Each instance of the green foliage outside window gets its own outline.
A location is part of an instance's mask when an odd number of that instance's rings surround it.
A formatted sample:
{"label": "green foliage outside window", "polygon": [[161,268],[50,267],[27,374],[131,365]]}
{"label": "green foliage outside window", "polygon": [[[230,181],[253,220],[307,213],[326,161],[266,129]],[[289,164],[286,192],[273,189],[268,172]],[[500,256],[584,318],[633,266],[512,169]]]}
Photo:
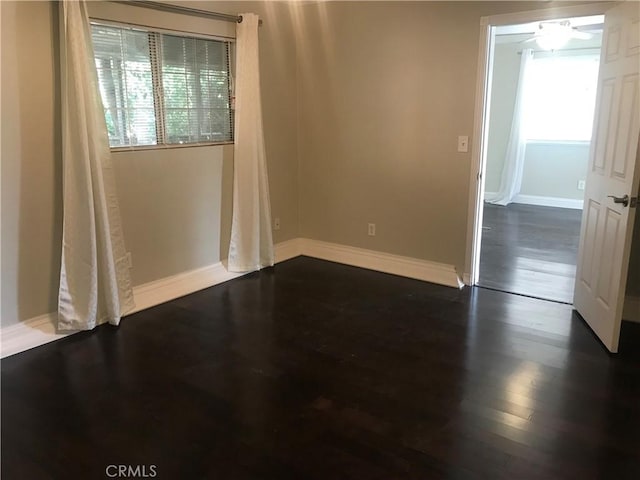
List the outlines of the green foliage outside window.
{"label": "green foliage outside window", "polygon": [[227,142],[232,140],[232,112],[230,103],[229,42],[169,35],[135,29],[92,24],[95,60],[109,138],[111,147],[165,144],[182,144]]}

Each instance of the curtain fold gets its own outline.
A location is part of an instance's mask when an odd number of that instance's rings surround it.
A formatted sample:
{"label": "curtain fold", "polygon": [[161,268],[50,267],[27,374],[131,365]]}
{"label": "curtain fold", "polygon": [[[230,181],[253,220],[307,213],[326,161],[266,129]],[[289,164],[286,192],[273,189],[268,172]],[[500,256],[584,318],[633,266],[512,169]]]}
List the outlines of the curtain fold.
{"label": "curtain fold", "polygon": [[243,21],[237,25],[235,92],[234,163],[233,212],[228,264],[228,270],[236,272],[254,271],[274,264],[274,260],[268,180],[263,130],[260,87],[258,29],[259,18],[254,13],[242,14]]}
{"label": "curtain fold", "polygon": [[526,141],[524,129],[525,114],[524,110],[527,75],[527,70],[533,55],[532,49],[524,49],[521,54],[520,68],[511,129],[502,170],[500,186],[497,192],[490,194],[485,194],[485,202],[505,206],[512,202],[515,196],[520,192],[526,151]]}
{"label": "curtain fold", "polygon": [[60,16],[60,39],[63,171],[63,233],[61,267],[58,303],[58,330],[88,330],[105,321],[117,326],[122,315],[134,308],[131,281],[114,182],[106,124],[98,87],[89,20],[85,1],[66,1],[59,2]]}

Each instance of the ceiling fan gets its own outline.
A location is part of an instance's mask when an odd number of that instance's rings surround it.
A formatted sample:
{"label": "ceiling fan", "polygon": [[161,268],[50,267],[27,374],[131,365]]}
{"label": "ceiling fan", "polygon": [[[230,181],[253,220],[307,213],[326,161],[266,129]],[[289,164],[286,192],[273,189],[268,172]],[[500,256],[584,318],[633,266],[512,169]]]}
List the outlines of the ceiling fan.
{"label": "ceiling fan", "polygon": [[598,29],[599,25],[586,25],[579,27],[573,27],[567,19],[561,21],[548,21],[540,22],[532,38],[523,41],[522,43],[527,43],[535,41],[539,47],[545,50],[555,50],[561,48],[571,39],[580,39],[585,40],[594,37],[588,30]]}

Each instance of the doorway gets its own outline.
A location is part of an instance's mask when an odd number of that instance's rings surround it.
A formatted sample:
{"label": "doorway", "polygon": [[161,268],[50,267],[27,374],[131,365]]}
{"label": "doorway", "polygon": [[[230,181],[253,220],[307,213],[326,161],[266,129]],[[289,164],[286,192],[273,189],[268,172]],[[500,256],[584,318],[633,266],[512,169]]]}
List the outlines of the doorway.
{"label": "doorway", "polygon": [[477,286],[572,304],[584,193],[594,111],[604,15],[565,18],[500,26],[492,29],[489,84],[490,102],[485,126],[487,134],[482,203],[482,228],[480,232],[480,253]]}
{"label": "doorway", "polygon": [[617,352],[623,315],[628,320],[638,320],[637,302],[632,296],[637,280],[631,267],[633,244],[637,244],[639,236],[633,236],[635,212],[640,184],[640,110],[640,89],[639,77],[640,39],[637,34],[637,26],[640,21],[640,8],[631,1],[613,4],[590,4],[484,17],[481,21],[474,129],[468,215],[467,252],[463,279],[466,285],[477,285],[479,279],[485,190],[485,180],[491,77],[490,62],[495,46],[493,31],[495,27],[594,15],[605,15],[601,62],[598,82],[593,137],[585,188],[574,292],[572,302],[576,314],[584,320],[609,351]]}

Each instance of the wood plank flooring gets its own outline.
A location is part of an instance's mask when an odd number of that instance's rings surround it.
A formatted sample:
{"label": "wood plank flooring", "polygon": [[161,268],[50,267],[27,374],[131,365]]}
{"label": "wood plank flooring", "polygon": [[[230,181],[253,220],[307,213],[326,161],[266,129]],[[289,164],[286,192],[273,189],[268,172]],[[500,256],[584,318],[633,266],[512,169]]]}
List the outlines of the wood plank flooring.
{"label": "wood plank flooring", "polygon": [[302,257],[130,316],[118,327],[104,326],[2,360],[2,479],[104,479],[108,465],[144,466],[160,479],[581,479],[640,479],[640,325],[623,323],[621,354],[609,355],[569,306],[483,289],[460,290]]}
{"label": "wood plank flooring", "polygon": [[485,203],[484,212],[480,262],[479,286],[571,304],[573,300],[573,295],[582,210],[518,204],[513,203],[505,207]]}

